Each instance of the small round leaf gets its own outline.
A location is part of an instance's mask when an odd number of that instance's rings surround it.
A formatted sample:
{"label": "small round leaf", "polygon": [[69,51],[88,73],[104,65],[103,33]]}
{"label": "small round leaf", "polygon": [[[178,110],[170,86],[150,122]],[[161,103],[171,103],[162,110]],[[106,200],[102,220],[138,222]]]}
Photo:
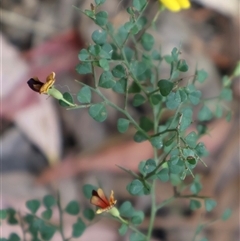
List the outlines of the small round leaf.
{"label": "small round leaf", "polygon": [[86,104],[91,102],[91,91],[89,87],[87,86],[83,86],[78,93],[77,96],[78,101],[83,104]]}
{"label": "small round leaf", "polygon": [[168,96],[169,94],[172,90],[173,89],[174,83],[164,79],[163,79],[159,81],[158,84],[159,89],[162,96]]}
{"label": "small round leaf", "polygon": [[107,116],[107,112],[105,106],[102,104],[93,104],[95,105],[91,105],[89,109],[89,115],[95,120],[99,122],[102,122],[106,120]]}
{"label": "small round leaf", "polygon": [[90,221],[92,221],[93,220],[95,216],[95,212],[91,209],[90,208],[86,208],[85,210],[84,208],[83,214],[86,219]]}
{"label": "small round leaf", "polygon": [[119,118],[121,119],[118,119],[117,126],[118,131],[121,133],[122,133],[126,132],[129,126],[129,120],[123,118]]}
{"label": "small round leaf", "polygon": [[78,218],[77,222],[74,224],[73,224],[72,228],[73,226],[72,235],[75,239],[76,238],[80,237],[83,233],[85,231],[86,227],[85,223],[80,219],[82,218]]}
{"label": "small round leaf", "polygon": [[102,45],[106,42],[107,38],[107,32],[104,30],[95,30],[92,35],[92,39],[96,44],[101,45]]}
{"label": "small round leaf", "polygon": [[96,20],[95,18],[95,23],[100,26],[103,26],[107,24],[108,20],[108,13],[105,11],[102,11],[98,12],[95,16]]}
{"label": "small round leaf", "polygon": [[31,213],[35,214],[39,208],[40,206],[40,201],[38,200],[32,199],[34,200],[29,200],[26,202],[26,206],[31,212]]}
{"label": "small round leaf", "polygon": [[211,211],[216,207],[217,203],[215,200],[211,199],[205,199],[205,205],[206,211],[210,212]]}
{"label": "small round leaf", "polygon": [[78,215],[80,211],[80,207],[78,202],[73,200],[74,201],[70,201],[67,205],[65,209],[66,212],[71,215]]}
{"label": "small round leaf", "polygon": [[56,205],[56,199],[51,195],[46,195],[45,197],[44,195],[43,202],[44,206],[48,209],[55,205]]}

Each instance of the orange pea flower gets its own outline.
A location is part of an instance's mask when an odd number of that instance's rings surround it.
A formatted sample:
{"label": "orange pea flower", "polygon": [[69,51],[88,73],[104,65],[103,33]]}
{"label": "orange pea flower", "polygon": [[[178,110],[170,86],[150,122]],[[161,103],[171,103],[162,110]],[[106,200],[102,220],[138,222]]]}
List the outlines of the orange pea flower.
{"label": "orange pea flower", "polygon": [[170,10],[170,11],[177,12],[183,9],[187,9],[190,8],[191,5],[189,0],[159,0],[159,2],[161,2],[166,8]]}
{"label": "orange pea flower", "polygon": [[98,207],[99,209],[95,212],[98,214],[109,211],[114,207],[117,201],[117,200],[114,199],[114,193],[112,190],[109,199],[107,199],[102,189],[100,188],[96,190],[93,190],[92,192],[92,196],[90,202],[92,204]]}
{"label": "orange pea flower", "polygon": [[75,107],[76,105],[70,102],[66,99],[65,99],[63,95],[59,90],[54,87],[55,79],[55,73],[53,72],[47,76],[45,84],[38,79],[38,77],[34,77],[28,80],[27,83],[28,85],[32,90],[37,92],[41,94],[45,94],[51,96],[56,99],[64,102],[70,106]]}
{"label": "orange pea flower", "polygon": [[53,72],[47,76],[46,81],[45,83],[41,82],[37,77],[34,77],[29,80],[27,81],[29,82],[27,82],[29,86],[32,90],[40,93],[41,94],[47,94],[49,90],[53,85],[55,81],[55,73]]}

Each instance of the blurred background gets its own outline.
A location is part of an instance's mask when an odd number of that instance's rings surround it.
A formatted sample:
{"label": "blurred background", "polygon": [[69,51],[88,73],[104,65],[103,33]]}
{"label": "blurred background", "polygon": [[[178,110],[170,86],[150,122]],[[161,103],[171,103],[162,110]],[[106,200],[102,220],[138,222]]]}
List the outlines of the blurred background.
{"label": "blurred background", "polygon": [[[108,110],[109,118],[102,124],[91,119],[85,109],[69,111],[58,105],[57,101],[32,91],[25,83],[32,77],[36,76],[43,82],[53,70],[56,74],[56,86],[63,92],[68,91],[75,97],[80,87],[74,79],[88,83],[91,78],[76,74],[75,67],[78,63],[78,52],[91,43],[91,34],[97,27],[73,6],[90,10],[91,0],[1,0],[1,79],[2,83],[1,100],[1,208],[14,207],[21,212],[26,212],[25,201],[34,198],[41,198],[46,194],[51,193],[55,184],[60,191],[63,205],[74,198],[87,207],[90,203],[82,196],[82,185],[86,183],[104,187],[108,194],[112,188],[119,203],[128,200],[132,201],[137,209],[143,210],[147,217],[142,226],[143,231],[147,227],[150,204],[149,197],[133,198],[125,191],[126,184],[132,179],[115,166],[117,164],[136,171],[139,161],[152,157],[152,150],[148,143],[135,144],[132,140],[132,133],[121,135],[117,133],[116,122],[120,115],[113,109]],[[208,81],[201,86],[204,97],[217,96],[220,90],[223,76],[231,75],[239,59],[239,0],[194,0],[191,9],[176,14],[166,11],[161,14],[157,23],[157,30],[154,34],[157,44],[162,46],[163,54],[167,54],[176,46],[182,43],[183,56],[187,61],[193,73],[195,66],[208,72]],[[234,100],[229,106],[233,112],[232,121],[228,121],[215,119],[208,123],[211,133],[203,139],[211,155],[205,159],[208,169],[199,165],[198,170],[201,174],[204,188],[201,194],[211,196],[217,200],[218,205],[207,217],[211,219],[219,217],[227,206],[233,210],[233,216],[226,222],[219,222],[207,228],[199,237],[206,237],[214,241],[233,241],[239,239],[239,116],[240,82],[235,77],[232,83]],[[193,213],[188,209],[188,200],[179,200],[159,211],[155,225],[153,240],[180,241],[191,240],[195,229],[203,214],[203,208]],[[118,224],[104,219],[87,229],[81,240],[89,241],[101,236],[102,240],[115,241],[126,240],[117,235]],[[103,6],[115,26],[119,26],[127,20],[126,8],[131,4],[127,1],[110,0]],[[170,184],[161,184],[157,196],[159,202],[168,198],[173,194]],[[130,107],[131,112],[137,119],[149,110]],[[147,10],[147,18],[156,13],[158,2],[151,0],[152,7]],[[120,95],[106,91],[106,95],[115,103],[121,103]],[[4,227],[1,231],[5,238],[13,229],[20,234],[19,227]],[[66,232],[71,233],[71,221],[66,217]],[[55,240],[60,240],[56,235]]]}

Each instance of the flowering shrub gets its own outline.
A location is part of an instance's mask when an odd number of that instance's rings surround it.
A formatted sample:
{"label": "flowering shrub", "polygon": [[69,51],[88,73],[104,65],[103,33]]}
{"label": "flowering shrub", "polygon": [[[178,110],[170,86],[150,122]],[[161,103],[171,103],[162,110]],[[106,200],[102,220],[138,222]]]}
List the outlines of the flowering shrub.
{"label": "flowering shrub", "polygon": [[[126,132],[131,125],[135,128],[134,141],[138,143],[145,141],[150,142],[154,153],[153,158],[146,160],[139,160],[138,173],[120,166],[119,168],[131,176],[132,180],[126,188],[130,195],[136,196],[151,195],[151,214],[147,232],[143,232],[138,226],[144,221],[144,212],[134,209],[131,203],[127,200],[118,207],[112,190],[109,199],[104,193],[103,189],[89,184],[83,185],[83,193],[92,205],[97,207],[97,211],[86,207],[80,215],[79,202],[71,201],[66,207],[62,207],[59,196],[55,197],[48,195],[43,198],[42,202],[38,200],[28,200],[26,205],[30,213],[22,216],[20,222],[16,217],[16,213],[14,209],[1,210],[0,218],[12,224],[25,222],[22,226],[24,235],[23,240],[27,240],[26,233],[30,234],[33,240],[50,240],[56,232],[60,232],[63,241],[69,240],[80,237],[87,227],[94,219],[96,214],[113,218],[120,223],[119,230],[119,235],[125,235],[130,228],[129,241],[150,241],[157,211],[178,198],[188,198],[191,210],[197,210],[204,203],[206,212],[210,212],[218,203],[210,197],[198,195],[202,188],[199,176],[194,173],[197,165],[206,165],[203,158],[208,154],[204,144],[197,140],[207,132],[204,122],[210,120],[214,117],[218,118],[224,115],[228,119],[232,113],[222,105],[222,101],[231,100],[232,91],[230,77],[224,81],[223,89],[216,98],[219,102],[214,111],[208,107],[208,102],[203,99],[201,91],[197,89],[196,83],[203,83],[207,78],[207,73],[201,69],[192,70],[190,74],[185,74],[189,71],[187,62],[181,58],[181,50],[175,47],[168,55],[163,55],[159,49],[155,47],[155,38],[147,31],[152,22],[143,15],[149,3],[145,0],[133,0],[133,5],[127,9],[130,19],[117,30],[109,21],[107,12],[99,10],[99,6],[103,4],[106,0],[95,0],[95,5],[91,4],[87,10],[79,10],[85,15],[94,21],[99,28],[92,33],[92,44],[80,51],[78,56],[80,61],[75,70],[81,75],[92,75],[95,84],[91,86],[79,81],[80,89],[77,94],[77,104],[69,92],[61,93],[54,85],[56,77],[54,72],[48,75],[44,84],[36,76],[28,81],[29,88],[41,94],[47,94],[58,100],[60,104],[68,109],[87,108],[90,117],[99,122],[105,121],[108,115],[106,106],[110,106],[120,112],[122,116],[116,123],[117,128],[120,133]],[[155,22],[160,11],[164,10],[163,5],[171,11],[177,11],[190,7],[190,2],[186,0],[159,0],[159,9],[153,18]],[[173,188],[173,196],[159,204],[156,199],[156,189],[159,182],[170,182]],[[130,100],[134,107],[145,105],[151,110],[151,116],[142,116],[138,122],[128,111],[128,104]],[[72,237],[66,238],[63,227],[63,218],[64,212],[78,217],[72,228]],[[102,89],[107,89],[121,95],[123,105],[119,106],[112,102],[103,94]],[[201,107],[196,116],[199,125],[196,130],[186,135],[186,131],[195,120],[193,116],[193,110],[195,106]],[[158,68],[164,61],[169,65],[169,77],[162,79]],[[59,225],[51,223],[52,207],[57,207],[59,214]],[[92,93],[98,94],[102,101],[96,103],[92,102]],[[195,238],[207,224],[200,224],[196,229]],[[45,208],[41,216],[35,215],[42,203]],[[231,211],[227,209],[221,217],[225,221],[230,215]],[[8,240],[21,240],[16,233],[12,233]],[[167,121],[163,122],[162,117],[166,112],[171,113]],[[101,70],[100,78],[96,74],[96,69]],[[129,41],[133,41],[134,45],[130,48]],[[189,195],[181,194],[188,189]],[[186,182],[186,177],[190,177],[191,182]]]}

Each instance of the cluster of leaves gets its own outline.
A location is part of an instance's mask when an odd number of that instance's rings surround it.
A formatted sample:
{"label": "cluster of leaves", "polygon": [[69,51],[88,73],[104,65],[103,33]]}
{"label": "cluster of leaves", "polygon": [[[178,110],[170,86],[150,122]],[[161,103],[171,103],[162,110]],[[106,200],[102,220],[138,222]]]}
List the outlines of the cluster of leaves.
{"label": "cluster of leaves", "polygon": [[[47,195],[43,197],[42,201],[35,199],[26,201],[26,206],[29,212],[25,215],[21,216],[21,213],[17,213],[14,209],[11,208],[3,210],[0,210],[0,216],[1,222],[5,222],[4,221],[10,225],[20,225],[25,238],[27,234],[31,235],[32,240],[36,241],[45,240],[43,241],[51,240],[55,233],[59,231],[62,238],[62,240],[69,240],[73,238],[77,238],[82,235],[86,228],[86,222],[92,221],[95,215],[94,211],[88,207],[84,209],[80,216],[80,206],[78,201],[73,200],[68,203],[63,209],[61,206],[59,196],[57,199],[51,195]],[[72,215],[77,217],[76,221],[72,226],[72,236],[69,238],[65,238],[63,227],[64,225],[63,220],[65,215]],[[8,240],[9,241],[20,241],[21,239],[17,233],[11,233],[8,239],[4,238],[0,239],[2,241]],[[59,224],[57,225],[51,221],[52,216],[54,210],[59,212]],[[43,209],[39,216],[37,213],[42,205]],[[81,217],[83,215],[84,219]]]}
{"label": "cluster of leaves", "polygon": [[[224,113],[228,120],[232,114],[221,101],[229,101],[233,98],[229,79],[225,78],[223,82],[223,88],[219,96],[213,97],[216,102],[215,110],[209,107],[209,99],[203,99],[201,91],[197,89],[196,84],[202,84],[207,78],[207,73],[201,69],[197,69],[189,75],[185,74],[189,69],[187,62],[181,58],[181,50],[175,47],[169,55],[162,55],[161,51],[155,48],[155,39],[148,31],[149,21],[143,15],[148,3],[144,0],[133,0],[133,5],[127,8],[130,19],[116,30],[108,20],[108,13],[104,11],[98,11],[98,7],[106,1],[103,0],[95,0],[96,6],[92,5],[90,9],[81,12],[93,20],[100,28],[92,33],[93,44],[80,51],[78,56],[80,61],[75,70],[81,75],[92,74],[94,81],[94,87],[81,83],[81,88],[77,95],[77,99],[80,104],[79,108],[89,107],[89,115],[98,122],[106,121],[108,115],[106,106],[110,106],[121,112],[123,116],[117,120],[117,128],[120,133],[126,132],[131,124],[137,130],[133,138],[137,142],[149,141],[155,150],[162,154],[158,154],[155,158],[141,161],[139,165],[139,173],[135,173],[122,167],[119,167],[134,177],[133,181],[127,185],[128,192],[132,195],[147,195],[151,193],[152,183],[156,180],[163,182],[171,182],[173,186],[179,186],[188,175],[194,176],[193,171],[199,161],[206,165],[201,158],[208,154],[204,144],[197,140],[203,135],[207,133],[206,123],[215,117],[220,118]],[[134,107],[147,106],[153,113],[140,117],[139,121],[134,119],[127,110],[130,101]],[[117,106],[104,96],[101,91],[102,88],[111,90],[122,96],[124,107]],[[190,187],[190,192],[196,197],[201,190],[201,184],[199,178],[193,178]],[[160,79],[159,67],[163,62],[169,64],[169,78]],[[216,204],[215,200],[205,199],[206,210],[210,211]],[[197,130],[186,135],[186,131],[194,121],[198,123]],[[194,210],[202,206],[198,200],[190,200],[190,208]],[[98,103],[92,103],[92,93],[98,94],[103,100]],[[162,113],[171,113],[169,118],[165,123],[161,123]],[[68,100],[73,103],[73,99],[69,93],[65,93]],[[193,119],[193,110],[197,107],[196,119]],[[100,78],[96,74],[97,69],[101,71]],[[121,229],[126,230],[125,225]],[[184,73],[186,77],[182,77]]]}

